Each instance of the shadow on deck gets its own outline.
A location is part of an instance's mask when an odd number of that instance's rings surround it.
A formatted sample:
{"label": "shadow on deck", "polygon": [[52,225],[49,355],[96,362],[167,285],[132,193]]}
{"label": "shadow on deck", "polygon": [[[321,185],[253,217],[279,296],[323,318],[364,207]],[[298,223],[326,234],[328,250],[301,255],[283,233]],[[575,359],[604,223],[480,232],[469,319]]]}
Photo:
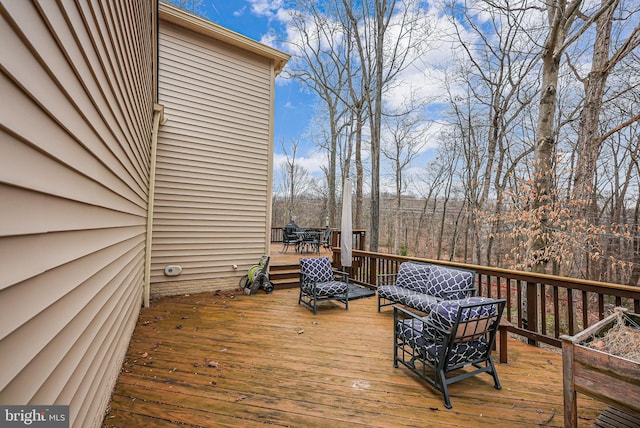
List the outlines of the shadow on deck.
{"label": "shadow on deck", "polygon": [[[326,301],[315,316],[306,308],[297,304],[297,289],[278,289],[270,295],[259,291],[254,297],[240,293],[198,294],[155,299],[150,308],[142,310],[104,423],[104,427],[167,426],[247,427],[268,425],[293,427],[359,426],[366,427],[464,426],[469,427],[563,426],[562,355],[509,340],[509,363],[496,366],[504,389],[494,390],[490,376],[479,375],[450,386],[453,409],[445,410],[440,393],[405,369],[393,369],[393,313],[389,308],[378,314],[375,297],[350,301],[349,310]],[[580,396],[579,403],[580,426],[590,426],[605,406],[599,402]]]}

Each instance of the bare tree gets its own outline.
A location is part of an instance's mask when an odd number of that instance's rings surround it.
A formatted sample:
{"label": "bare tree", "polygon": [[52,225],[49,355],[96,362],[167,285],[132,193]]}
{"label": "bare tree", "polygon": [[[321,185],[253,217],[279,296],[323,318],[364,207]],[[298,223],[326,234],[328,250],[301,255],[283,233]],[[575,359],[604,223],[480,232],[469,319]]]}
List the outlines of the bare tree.
{"label": "bare tree", "polygon": [[[599,128],[601,124],[600,117],[604,101],[604,96],[608,78],[616,65],[620,63],[640,45],[640,21],[638,17],[640,13],[640,7],[636,6],[636,10],[628,10],[621,5],[619,1],[615,0],[611,5],[596,21],[596,32],[591,63],[591,69],[586,77],[581,77],[578,71],[573,67],[578,80],[584,84],[585,97],[580,119],[577,147],[577,160],[575,176],[574,196],[578,209],[575,214],[585,218],[588,211],[593,212],[596,205],[593,183],[599,154],[604,141]],[[636,23],[625,38],[614,45],[612,53],[612,32],[614,20],[622,24],[633,22],[634,16]],[[623,127],[640,120],[640,112],[636,111],[632,116],[621,117]],[[619,13],[624,17],[615,19],[615,12],[620,5]],[[615,125],[616,133],[621,129],[619,122]],[[571,58],[567,57],[569,63]]]}
{"label": "bare tree", "polygon": [[[530,30],[527,20],[527,9],[510,7],[510,2],[501,0],[489,2],[465,2],[461,9],[458,2],[447,3],[447,14],[454,30],[455,41],[462,55],[457,73],[447,85],[454,121],[460,129],[460,137],[465,141],[466,179],[467,198],[474,216],[485,211],[491,191],[497,202],[491,206],[497,211],[488,215],[493,218],[492,231],[486,238],[480,236],[481,223],[486,221],[486,216],[476,218],[472,224],[474,235],[476,260],[491,265],[493,253],[492,248],[497,231],[504,190],[500,185],[506,183],[503,176],[509,169],[509,150],[507,142],[512,134],[521,132],[517,125],[522,112],[528,108],[537,92],[538,83],[530,77],[538,63],[538,56],[522,33]],[[457,83],[467,89],[465,96],[451,90],[451,84]],[[485,260],[481,258],[481,242],[486,242]]]}
{"label": "bare tree", "polygon": [[419,11],[420,2],[415,0],[406,0],[400,8],[397,0],[341,0],[356,43],[363,82],[364,92],[370,128],[371,178],[371,217],[370,250],[377,251],[379,238],[380,204],[380,139],[383,111],[383,94],[391,82],[412,63],[424,48],[426,37],[429,33],[429,19]]}
{"label": "bare tree", "polygon": [[343,28],[338,18],[339,11],[331,7],[333,3],[328,2],[320,9],[314,0],[297,0],[297,12],[292,12],[292,23],[299,36],[292,63],[286,70],[287,77],[298,79],[319,96],[326,108],[329,130],[327,145],[329,163],[327,176],[328,184],[328,214],[331,225],[336,223],[336,205],[337,144],[344,118],[348,111],[342,100],[342,92],[349,76],[349,71],[346,67],[347,61],[344,55],[349,55],[351,41],[345,38]]}
{"label": "bare tree", "polygon": [[[202,15],[202,4],[203,0],[169,0],[171,1],[179,6],[184,9],[188,10],[192,13]],[[216,8],[212,1],[213,8]]]}
{"label": "bare tree", "polygon": [[[427,253],[420,253],[420,249],[428,246],[429,238],[422,246],[422,236],[428,229],[433,231],[433,224],[438,204],[438,198],[442,190],[447,178],[451,173],[449,164],[445,162],[438,156],[428,162],[425,166],[417,181],[417,190],[424,200],[415,232],[415,237],[414,248],[417,254],[421,254],[426,257]],[[428,216],[428,210],[430,202],[432,207],[430,214]],[[432,234],[431,242],[435,241]],[[426,227],[428,221],[430,226]]]}
{"label": "bare tree", "polygon": [[[568,2],[562,1],[545,3],[544,6],[547,17],[547,30],[541,50],[542,66],[542,89],[539,104],[538,120],[536,125],[535,158],[531,211],[537,214],[539,221],[535,222],[536,228],[531,232],[534,236],[530,242],[531,268],[533,272],[545,272],[550,259],[548,243],[553,231],[547,227],[550,207],[553,202],[555,160],[557,143],[555,118],[559,72],[562,56],[566,49],[577,40],[588,28],[594,22],[613,5],[616,0],[607,0],[593,11],[582,11],[583,0],[572,0]],[[577,19],[583,21],[578,25],[574,25]]]}
{"label": "bare tree", "polygon": [[394,179],[395,189],[395,202],[393,248],[393,254],[399,254],[399,243],[401,231],[402,197],[407,187],[408,169],[426,143],[426,133],[428,126],[420,110],[422,106],[410,106],[407,112],[387,117],[384,122],[384,128],[388,141],[381,143],[381,152],[391,163],[391,168]]}
{"label": "bare tree", "polygon": [[290,148],[288,151],[283,140],[282,148],[286,158],[285,162],[280,166],[283,170],[283,188],[285,189],[286,207],[286,211],[288,219],[295,218],[297,214],[298,202],[299,197],[313,187],[313,180],[307,169],[300,165],[297,159],[297,152],[300,141],[296,140],[290,143]]}

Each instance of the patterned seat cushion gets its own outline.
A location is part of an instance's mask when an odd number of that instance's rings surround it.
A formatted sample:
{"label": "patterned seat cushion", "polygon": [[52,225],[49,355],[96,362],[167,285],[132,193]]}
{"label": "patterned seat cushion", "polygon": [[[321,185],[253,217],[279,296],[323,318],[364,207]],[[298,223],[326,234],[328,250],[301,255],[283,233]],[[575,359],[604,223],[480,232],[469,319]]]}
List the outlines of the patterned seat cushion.
{"label": "patterned seat cushion", "polygon": [[414,292],[411,292],[401,297],[400,303],[412,308],[429,314],[442,299],[426,294]]}
{"label": "patterned seat cushion", "polygon": [[425,327],[426,316],[421,318],[411,318],[400,320],[398,321],[398,325],[396,326],[398,335],[405,342],[415,349],[424,348],[427,343],[422,333]]}
{"label": "patterned seat cushion", "polygon": [[414,291],[409,290],[403,287],[395,286],[379,286],[377,289],[378,295],[379,297],[395,302],[399,303],[403,303],[404,299],[408,296],[419,294]]}
{"label": "patterned seat cushion", "polygon": [[319,258],[310,258],[300,259],[300,270],[303,275],[304,279],[302,287],[305,292],[312,294],[314,290],[311,288],[315,285],[316,295],[320,297],[346,293],[348,288],[348,283],[341,281],[336,281],[334,275],[330,261],[328,257],[323,257]]}
{"label": "patterned seat cushion", "polygon": [[318,282],[328,282],[334,280],[334,276],[331,263],[328,257],[321,257],[317,258],[308,258],[300,259],[300,272],[306,277],[314,279]]}
{"label": "patterned seat cushion", "polygon": [[462,290],[472,288],[475,275],[473,271],[462,270],[444,266],[432,265],[430,271],[429,278],[426,285],[426,293],[433,296],[443,299],[454,300],[466,298],[468,293]]}
{"label": "patterned seat cushion", "polygon": [[[446,366],[451,367],[465,364],[471,361],[485,358],[488,351],[488,341],[484,337],[471,341],[454,343],[449,354]],[[419,350],[422,356],[433,365],[437,365],[437,362],[442,352],[442,345],[431,342],[427,342],[425,346]]]}
{"label": "patterned seat cushion", "polygon": [[429,280],[431,265],[407,262],[405,262],[400,265],[396,280],[396,286],[421,293],[427,293],[427,285]]}
{"label": "patterned seat cushion", "polygon": [[[403,342],[407,343],[423,358],[435,366],[438,364],[439,357],[443,351],[443,345],[431,339],[428,334],[423,334],[423,329],[429,329],[425,322],[427,317],[417,319],[413,318],[399,321],[398,326],[398,335]],[[467,363],[467,362],[482,358],[488,351],[488,342],[483,336],[472,341],[454,343],[451,349],[447,363],[449,367]]]}
{"label": "patterned seat cushion", "polygon": [[443,300],[439,302],[427,317],[428,322],[426,326],[426,336],[436,336],[440,334],[434,326],[446,331],[451,331],[455,323],[459,308],[465,305],[485,304],[487,305],[468,308],[464,308],[460,318],[463,320],[492,317],[496,315],[497,306],[493,303],[494,299],[479,296],[458,300]]}
{"label": "patterned seat cushion", "polygon": [[[480,297],[473,297],[459,301],[440,301],[428,316],[420,318],[411,318],[399,321],[396,327],[400,338],[433,365],[437,365],[439,357],[443,351],[443,344],[435,338],[441,335],[434,326],[450,331],[455,323],[458,310],[463,304],[492,303],[492,299]],[[453,343],[449,355],[447,363],[450,367],[483,358],[489,350],[485,335],[473,335],[462,341]],[[494,316],[496,312],[496,305],[464,308],[461,319],[474,319],[480,317]],[[486,319],[480,322],[487,322]]]}
{"label": "patterned seat cushion", "polygon": [[344,282],[340,281],[332,281],[317,283],[316,286],[316,293],[318,297],[329,296],[346,293],[348,288],[348,284]]}
{"label": "patterned seat cushion", "polygon": [[441,299],[436,298],[416,291],[409,290],[403,287],[395,286],[380,286],[378,289],[378,296],[387,300],[400,303],[423,312],[430,312],[432,309]]}

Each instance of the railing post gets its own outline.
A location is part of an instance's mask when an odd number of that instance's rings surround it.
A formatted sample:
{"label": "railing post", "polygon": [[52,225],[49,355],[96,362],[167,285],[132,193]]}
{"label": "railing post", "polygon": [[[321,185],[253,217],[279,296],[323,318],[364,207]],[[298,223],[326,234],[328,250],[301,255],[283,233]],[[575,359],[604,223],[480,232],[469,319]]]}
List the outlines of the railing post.
{"label": "railing post", "polygon": [[370,257],[369,276],[368,283],[377,286],[377,258],[373,257]]}
{"label": "railing post", "polygon": [[571,428],[577,427],[578,414],[577,411],[577,394],[575,388],[575,377],[574,379],[575,370],[574,351],[576,347],[569,336],[564,335],[561,337],[562,341],[563,383],[564,419],[564,426]]}
{"label": "railing post", "polygon": [[[526,318],[527,324],[526,328],[530,331],[538,332],[538,301],[539,303],[538,294],[538,284],[531,282],[527,282],[526,301]],[[538,342],[532,339],[528,339],[528,344],[536,346]]]}
{"label": "railing post", "polygon": [[334,247],[339,247],[340,245],[340,236],[339,236],[341,231],[339,230],[332,230],[331,237],[331,246]]}

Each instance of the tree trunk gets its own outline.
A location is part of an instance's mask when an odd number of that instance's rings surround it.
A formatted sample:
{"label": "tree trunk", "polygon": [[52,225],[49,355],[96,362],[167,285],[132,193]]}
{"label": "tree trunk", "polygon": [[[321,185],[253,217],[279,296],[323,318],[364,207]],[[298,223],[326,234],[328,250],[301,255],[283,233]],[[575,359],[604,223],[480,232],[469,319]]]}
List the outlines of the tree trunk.
{"label": "tree trunk", "polygon": [[[591,70],[584,84],[585,90],[585,97],[584,106],[581,114],[577,145],[577,162],[574,181],[574,200],[577,204],[577,216],[584,219],[588,217],[588,212],[594,210],[596,203],[593,188],[593,181],[602,144],[598,129],[599,125],[604,93],[609,71],[609,54],[611,43],[612,18],[615,8],[615,4],[601,15],[596,24],[596,36],[593,53]],[[605,0],[600,2],[605,5]]]}
{"label": "tree trunk", "polygon": [[399,254],[400,229],[401,223],[402,195],[402,168],[399,161],[400,155],[400,150],[398,150],[396,162],[396,204],[395,208],[394,229],[393,250],[393,254]]}
{"label": "tree trunk", "polygon": [[335,112],[332,113],[330,120],[330,129],[331,127],[329,158],[328,191],[328,215],[331,226],[337,224],[336,207],[337,203],[336,198],[336,178],[337,148],[337,133],[335,119]]}
{"label": "tree trunk", "polygon": [[556,150],[555,127],[555,112],[556,108],[558,75],[560,55],[554,55],[554,49],[547,48],[547,52],[543,56],[543,75],[542,88],[536,134],[535,160],[532,195],[531,210],[537,214],[537,218],[529,248],[531,271],[543,274],[549,261],[548,254],[549,231],[547,227],[548,213],[550,208],[553,185],[553,172],[555,168],[554,154]]}
{"label": "tree trunk", "polygon": [[386,5],[386,0],[377,1],[376,12],[376,24],[377,28],[375,52],[375,89],[372,114],[370,119],[371,137],[371,163],[372,167],[371,174],[371,222],[370,251],[378,252],[379,240],[380,202],[380,136],[382,112],[382,98],[384,46],[384,16]]}
{"label": "tree trunk", "polygon": [[[555,2],[547,3],[547,11],[549,22],[549,32],[542,51],[543,73],[539,113],[536,130],[534,175],[533,180],[531,209],[537,216],[537,222],[531,232],[529,248],[529,262],[533,272],[544,273],[550,260],[549,245],[552,231],[547,224],[549,210],[553,203],[552,197],[555,166],[556,141],[555,136],[556,132],[555,115],[557,96],[558,73],[561,57],[567,46],[576,41],[592,22],[596,21],[618,0],[602,0],[601,7],[590,17],[583,17],[580,8],[583,0],[571,0],[568,4],[564,2]],[[574,31],[572,37],[567,40],[567,35],[578,15],[585,19],[583,25]]]}
{"label": "tree trunk", "polygon": [[400,242],[401,211],[401,207],[400,196],[396,200],[396,209],[394,215],[394,227],[393,250],[393,254],[399,254]]}
{"label": "tree trunk", "polygon": [[356,131],[355,154],[356,178],[356,196],[355,219],[354,223],[356,228],[360,229],[364,228],[363,216],[364,210],[364,199],[363,192],[364,172],[362,160],[362,144],[363,114],[362,105],[358,105],[356,111]]}
{"label": "tree trunk", "polygon": [[[629,285],[640,286],[640,234],[635,233],[632,242],[632,256],[631,261],[633,264]],[[633,224],[638,231],[640,228],[640,199],[636,198],[636,203],[634,213]]]}

